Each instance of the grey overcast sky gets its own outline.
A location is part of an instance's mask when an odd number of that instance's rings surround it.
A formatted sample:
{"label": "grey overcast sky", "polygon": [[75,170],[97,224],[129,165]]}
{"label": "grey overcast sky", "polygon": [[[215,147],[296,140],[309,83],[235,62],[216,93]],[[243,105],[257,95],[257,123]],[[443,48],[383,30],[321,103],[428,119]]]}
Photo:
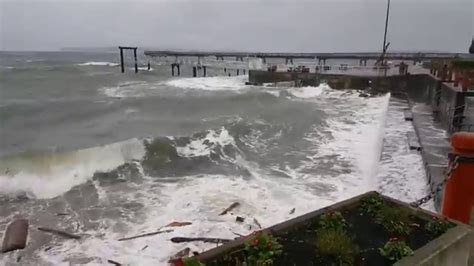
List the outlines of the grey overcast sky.
{"label": "grey overcast sky", "polygon": [[[382,45],[386,0],[156,0],[0,0],[0,50],[55,50],[65,47],[99,47],[123,45],[134,45],[168,49],[224,50],[310,52],[379,51]],[[426,51],[467,52],[474,33],[474,0],[392,0],[388,39],[391,43],[390,49],[400,51]]]}

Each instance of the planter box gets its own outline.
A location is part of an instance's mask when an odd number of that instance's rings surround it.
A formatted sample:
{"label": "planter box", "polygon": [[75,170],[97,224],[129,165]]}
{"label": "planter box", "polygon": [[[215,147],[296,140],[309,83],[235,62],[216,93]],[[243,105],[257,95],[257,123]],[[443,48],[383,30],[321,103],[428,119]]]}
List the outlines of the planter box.
{"label": "planter box", "polygon": [[[370,230],[374,231],[362,236],[362,240],[355,238],[354,242],[373,242],[371,238],[366,236],[376,236],[378,243],[385,243],[389,238],[384,232],[378,235],[376,226],[368,224],[360,225],[360,221],[367,218],[367,214],[360,213],[361,200],[369,196],[379,196],[385,204],[397,209],[402,210],[416,220],[418,226],[415,233],[408,235],[406,241],[414,251],[414,255],[402,258],[393,265],[454,265],[459,266],[470,265],[474,250],[474,235],[471,227],[451,220],[453,227],[437,237],[433,235],[431,240],[423,229],[433,216],[440,217],[436,214],[417,208],[413,208],[407,204],[391,198],[380,195],[376,192],[369,192],[325,208],[303,215],[262,230],[262,232],[267,233],[284,240],[279,242],[284,246],[283,251],[284,256],[275,257],[274,265],[286,265],[290,263],[296,265],[319,265],[307,255],[313,250],[316,255],[316,248],[308,249],[312,244],[308,239],[308,235],[315,234],[314,231],[308,230],[319,218],[323,214],[333,211],[341,212],[348,222],[354,222],[354,227],[350,227],[346,230],[352,235],[356,231],[360,236],[361,230]],[[197,259],[207,265],[241,265],[227,262],[222,263],[223,258],[236,257],[243,257],[245,244],[254,236],[246,236],[200,254]],[[372,248],[372,254],[359,258],[354,265],[391,265],[386,261],[381,262],[376,253],[378,249]],[[285,242],[290,234],[292,242]],[[301,236],[301,240],[295,241],[295,237]],[[288,260],[288,257],[298,258],[295,260]],[[291,243],[305,243],[299,246]]]}

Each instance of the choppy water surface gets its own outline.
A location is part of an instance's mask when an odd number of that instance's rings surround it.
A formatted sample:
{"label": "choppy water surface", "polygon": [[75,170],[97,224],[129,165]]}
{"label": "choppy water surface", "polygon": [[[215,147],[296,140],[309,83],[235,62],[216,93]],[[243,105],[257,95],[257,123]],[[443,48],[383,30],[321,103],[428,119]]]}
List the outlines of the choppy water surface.
{"label": "choppy water surface", "polygon": [[[200,252],[213,246],[208,244],[173,244],[168,240],[174,236],[202,236],[234,238],[236,233],[247,234],[258,228],[254,218],[264,227],[369,190],[379,189],[407,201],[425,191],[422,180],[410,188],[404,182],[395,182],[399,176],[420,180],[423,173],[419,156],[407,150],[399,136],[413,129],[408,122],[387,123],[403,116],[403,103],[390,100],[389,94],[365,99],[355,91],[336,91],[323,84],[319,87],[287,88],[245,86],[246,76],[223,77],[221,70],[210,70],[208,78],[189,78],[189,69],[183,69],[184,77],[170,78],[168,66],[154,66],[152,71],[120,74],[115,54],[49,53],[0,54],[1,93],[0,102],[1,135],[0,152],[0,232],[16,216],[27,217],[32,225],[28,246],[25,250],[0,256],[0,262],[13,265],[19,256],[25,265],[55,265],[63,263],[105,264],[108,259],[135,265],[165,265],[169,257],[185,247]],[[175,228],[171,233],[121,242],[119,238],[157,230],[172,221],[193,222],[190,226]],[[58,227],[84,236],[82,240],[66,240],[35,231],[36,226]],[[236,201],[242,204],[234,213],[246,218],[244,223],[235,223],[235,215],[219,216],[220,211]],[[408,173],[404,165],[407,160],[413,163]]]}

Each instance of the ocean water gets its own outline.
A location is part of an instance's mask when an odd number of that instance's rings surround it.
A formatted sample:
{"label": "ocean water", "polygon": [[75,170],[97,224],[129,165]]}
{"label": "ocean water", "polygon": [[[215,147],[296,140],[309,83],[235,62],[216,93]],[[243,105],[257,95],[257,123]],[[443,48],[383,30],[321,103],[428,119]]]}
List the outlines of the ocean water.
{"label": "ocean water", "polygon": [[[140,58],[141,72],[134,74],[131,66],[127,66],[127,73],[121,75],[116,53],[64,53],[0,53],[1,96],[0,101],[0,235],[14,217],[27,217],[31,225],[27,249],[0,255],[0,264],[11,265],[35,265],[106,264],[108,259],[131,265],[166,265],[170,256],[187,246],[199,253],[216,245],[197,243],[172,244],[169,240],[173,236],[234,238],[238,234],[247,234],[259,229],[259,224],[265,227],[371,190],[376,190],[401,200],[410,201],[424,195],[427,189],[420,155],[408,149],[404,136],[414,128],[403,119],[403,110],[408,104],[387,94],[367,98],[352,90],[334,90],[325,84],[315,87],[291,87],[245,86],[246,76],[229,76],[220,69],[208,69],[209,78],[190,78],[191,68],[182,68],[182,77],[170,77],[170,66],[153,64],[152,71],[144,71],[145,59]],[[189,226],[171,228],[173,232],[127,241],[117,241],[121,238],[155,231],[174,221],[191,222]],[[83,236],[82,240],[67,240],[36,231],[37,226],[60,228]],[[219,216],[220,212],[234,202],[241,203],[231,215]],[[235,215],[246,218],[244,223],[235,223]]]}

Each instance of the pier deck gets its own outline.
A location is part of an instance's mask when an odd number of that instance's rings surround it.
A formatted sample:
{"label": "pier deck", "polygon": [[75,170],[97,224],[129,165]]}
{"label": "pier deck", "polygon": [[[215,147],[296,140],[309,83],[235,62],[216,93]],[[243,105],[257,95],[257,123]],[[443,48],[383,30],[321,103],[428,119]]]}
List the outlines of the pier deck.
{"label": "pier deck", "polygon": [[[233,57],[240,58],[245,57],[268,58],[299,59],[351,59],[376,60],[380,58],[380,52],[354,53],[283,53],[261,52],[217,52],[195,51],[181,51],[159,50],[144,51],[146,56],[157,57],[161,56],[196,57],[209,57],[213,56],[218,57]],[[392,60],[415,60],[419,61],[424,60],[461,58],[469,59],[474,59],[474,55],[465,53],[411,53],[407,52],[405,53],[401,52],[399,53],[386,53],[384,58]]]}

